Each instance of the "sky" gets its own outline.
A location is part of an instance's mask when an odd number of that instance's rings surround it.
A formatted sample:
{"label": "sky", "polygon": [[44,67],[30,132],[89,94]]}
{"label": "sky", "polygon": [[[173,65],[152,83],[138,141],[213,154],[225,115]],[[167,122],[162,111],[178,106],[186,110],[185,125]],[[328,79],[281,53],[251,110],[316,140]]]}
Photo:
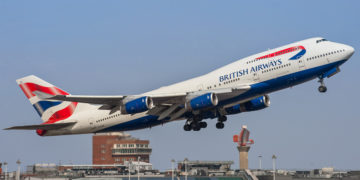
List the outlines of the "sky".
{"label": "sky", "polygon": [[249,153],[249,168],[258,168],[258,156],[262,155],[263,168],[272,168],[271,155],[277,155],[277,167],[281,169],[312,169],[332,166],[339,170],[360,169],[359,119],[358,115],[360,86],[358,78],[360,37],[359,33],[360,27],[360,1],[355,0],[341,1],[322,0],[314,1],[267,1],[207,0],[187,1],[163,0],[143,1],[133,0],[125,1],[71,0],[59,1],[31,1],[1,0],[0,5],[0,96],[2,100],[0,104],[0,162],[8,161],[10,170],[16,170],[16,159],[22,161],[23,166],[38,163],[91,164],[92,158],[91,134],[50,137],[40,137],[33,131],[5,131],[1,129],[17,125],[41,124],[40,118],[16,84],[16,79],[33,74],[73,94],[96,95],[121,95],[138,94],[201,75],[247,56],[290,43],[308,38],[321,36],[333,41],[350,45],[355,48],[355,53],[351,59],[341,67],[341,72],[325,81],[329,91],[321,95],[317,90],[319,85],[315,80],[287,89],[270,94],[271,106],[263,110],[229,116],[224,129],[220,130],[215,128],[216,120],[208,120],[208,127],[198,132],[184,132],[183,127],[184,121],[173,122],[152,128],[128,132],[133,136],[142,139],[148,139],[153,150],[150,161],[157,170],[171,169],[171,158],[180,161],[186,158],[193,160],[234,160],[233,168],[238,168],[238,154],[236,144],[232,142],[232,136],[239,133],[242,125],[247,125],[255,142]]}

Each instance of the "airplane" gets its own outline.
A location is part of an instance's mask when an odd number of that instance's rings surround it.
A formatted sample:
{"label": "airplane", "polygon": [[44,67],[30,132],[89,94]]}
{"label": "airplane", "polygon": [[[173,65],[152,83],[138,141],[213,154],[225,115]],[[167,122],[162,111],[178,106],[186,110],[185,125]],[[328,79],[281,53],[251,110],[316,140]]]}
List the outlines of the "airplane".
{"label": "airplane", "polygon": [[228,115],[260,110],[270,106],[269,93],[291,87],[315,79],[319,79],[318,91],[322,93],[328,91],[323,80],[340,72],[339,67],[349,59],[354,53],[354,48],[348,45],[329,41],[321,37],[316,37],[293,43],[243,58],[204,75],[137,95],[94,96],[90,95],[73,95],[33,75],[16,80],[18,84],[44,122],[38,125],[14,126],[5,130],[35,130],[38,135],[47,136],[125,131],[149,128],[166,123],[179,120],[186,120],[183,129],[187,131],[197,131],[208,126],[204,119],[217,119],[216,128],[223,129]]}

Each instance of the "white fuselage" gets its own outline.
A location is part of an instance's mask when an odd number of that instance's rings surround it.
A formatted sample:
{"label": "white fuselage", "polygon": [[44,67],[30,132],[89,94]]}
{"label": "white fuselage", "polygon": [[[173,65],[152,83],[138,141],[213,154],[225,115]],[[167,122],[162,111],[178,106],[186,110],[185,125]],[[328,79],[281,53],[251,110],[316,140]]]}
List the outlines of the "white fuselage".
{"label": "white fuselage", "polygon": [[[202,90],[210,90],[223,88],[236,87],[242,85],[250,85],[251,89],[245,95],[219,102],[218,106],[225,107],[244,102],[256,97],[289,87],[317,78],[331,69],[337,68],[343,63],[350,58],[354,51],[352,47],[342,44],[329,41],[325,41],[320,38],[311,38],[259,53],[236,61],[213,71],[207,74],[168,86],[162,87],[143,94],[148,96],[153,95],[176,93],[192,92]],[[79,113],[74,113],[70,119],[64,121],[77,121],[75,125],[67,129],[48,131],[46,135],[75,134],[129,130],[145,128],[168,122],[168,120],[159,120],[145,112],[132,115],[123,115],[118,111],[112,114],[107,110],[98,110],[99,106],[79,103]],[[183,116],[178,119],[184,119]],[[293,57],[296,55],[300,57]]]}

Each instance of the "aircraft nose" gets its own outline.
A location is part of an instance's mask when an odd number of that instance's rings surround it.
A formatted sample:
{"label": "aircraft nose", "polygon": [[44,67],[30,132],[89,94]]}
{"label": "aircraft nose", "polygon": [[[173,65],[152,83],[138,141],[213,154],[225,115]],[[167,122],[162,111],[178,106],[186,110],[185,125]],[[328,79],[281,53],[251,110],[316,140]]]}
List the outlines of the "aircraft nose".
{"label": "aircraft nose", "polygon": [[354,54],[355,50],[352,46],[347,46],[346,49],[347,50],[349,54],[349,58]]}

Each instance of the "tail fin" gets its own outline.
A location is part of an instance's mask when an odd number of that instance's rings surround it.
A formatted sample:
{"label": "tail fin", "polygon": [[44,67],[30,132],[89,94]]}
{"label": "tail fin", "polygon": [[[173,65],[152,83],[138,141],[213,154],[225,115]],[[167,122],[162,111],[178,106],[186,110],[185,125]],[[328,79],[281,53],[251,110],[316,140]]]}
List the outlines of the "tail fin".
{"label": "tail fin", "polygon": [[34,91],[38,91],[54,95],[68,95],[70,94],[45,81],[33,75],[32,75],[16,80],[18,84],[37,112],[45,124],[49,124],[69,118],[74,112],[78,102],[67,102],[57,101],[43,100],[33,93]]}

